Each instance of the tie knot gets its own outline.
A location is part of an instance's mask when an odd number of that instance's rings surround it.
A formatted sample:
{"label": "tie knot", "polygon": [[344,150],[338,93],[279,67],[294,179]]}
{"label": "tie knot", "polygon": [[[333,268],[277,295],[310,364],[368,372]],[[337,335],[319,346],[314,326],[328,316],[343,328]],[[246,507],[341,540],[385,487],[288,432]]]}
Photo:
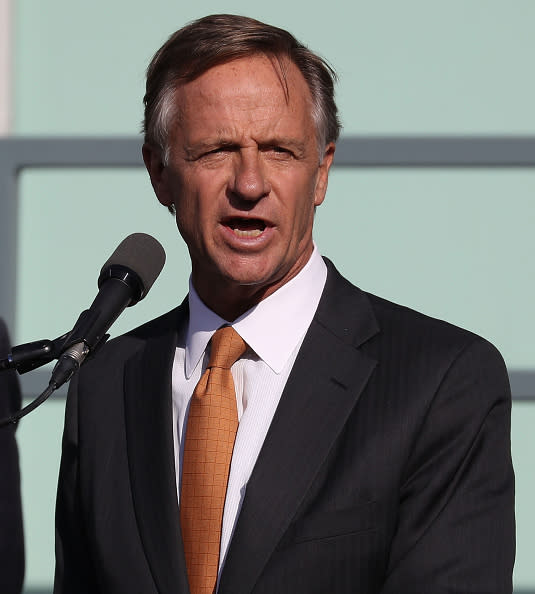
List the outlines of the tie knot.
{"label": "tie knot", "polygon": [[233,364],[242,356],[246,349],[246,344],[239,334],[231,326],[226,326],[217,330],[212,337],[211,342],[211,349],[208,367],[217,367],[226,369],[230,369]]}

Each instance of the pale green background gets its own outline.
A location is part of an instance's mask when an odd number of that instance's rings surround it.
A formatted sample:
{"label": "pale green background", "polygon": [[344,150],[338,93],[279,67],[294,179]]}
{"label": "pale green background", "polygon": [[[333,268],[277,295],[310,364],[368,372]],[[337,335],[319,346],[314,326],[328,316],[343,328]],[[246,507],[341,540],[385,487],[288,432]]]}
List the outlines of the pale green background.
{"label": "pale green background", "polygon": [[[364,1],[294,4],[277,0],[259,8],[247,2],[199,2],[139,1],[19,0],[15,5],[14,132],[22,135],[134,135],[140,127],[144,69],[152,54],[173,30],[191,19],[212,12],[244,13],[284,27],[329,59],[340,75],[338,98],[346,134],[535,134],[534,33],[535,1]],[[332,258],[344,274],[365,289],[475,330],[497,343],[511,369],[535,369],[534,266],[535,170],[335,170],[326,203],[318,210],[316,239],[323,253]],[[176,305],[187,291],[188,259],[171,217],[157,204],[143,170],[29,170],[21,175],[16,320],[13,337],[17,343],[44,337],[54,337],[70,328],[81,310],[86,308],[96,293],[97,271],[122,238],[134,231],[150,232],[162,241],[168,255],[167,266],[146,300],[125,313],[113,329],[113,335]],[[53,573],[53,506],[62,427],[63,401],[50,401],[20,424],[20,436],[27,549],[27,588],[48,587]],[[535,524],[535,486],[530,455],[534,450],[535,403],[515,404],[513,411],[513,451],[517,475],[518,550],[515,584],[518,588],[535,588],[531,546]],[[55,257],[67,272],[50,277]]]}

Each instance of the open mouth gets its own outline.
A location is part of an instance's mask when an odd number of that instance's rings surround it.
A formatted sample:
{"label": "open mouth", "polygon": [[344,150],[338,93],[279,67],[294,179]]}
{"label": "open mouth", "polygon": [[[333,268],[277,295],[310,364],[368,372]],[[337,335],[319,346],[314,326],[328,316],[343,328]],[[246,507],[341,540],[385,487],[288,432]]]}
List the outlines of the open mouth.
{"label": "open mouth", "polygon": [[266,228],[266,223],[259,219],[248,219],[235,217],[224,220],[223,224],[231,230],[238,238],[255,238],[260,236]]}

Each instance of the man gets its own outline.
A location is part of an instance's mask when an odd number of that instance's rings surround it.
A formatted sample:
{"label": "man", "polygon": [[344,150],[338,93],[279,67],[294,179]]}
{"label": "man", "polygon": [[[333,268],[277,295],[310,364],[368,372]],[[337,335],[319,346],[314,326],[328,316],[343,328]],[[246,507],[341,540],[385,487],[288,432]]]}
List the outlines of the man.
{"label": "man", "polygon": [[[173,211],[191,257],[192,269],[189,296],[179,308],[110,343],[73,379],[68,400],[58,496],[56,593],[201,593],[262,593],[457,594],[510,592],[514,550],[513,483],[509,438],[510,395],[503,361],[491,345],[475,335],[359,291],[319,256],[311,238],[315,209],[323,202],[339,129],[333,97],[333,74],[324,62],[286,32],[244,17],[217,15],[198,20],[173,35],[154,57],[146,75],[144,160],[159,201]],[[217,364],[222,341],[239,355]],[[233,413],[240,425],[228,451],[220,443],[232,433]],[[205,414],[220,402],[226,407],[221,413]]]}
{"label": "man", "polygon": [[[8,426],[0,429],[0,591],[4,594],[21,594],[24,575],[24,550],[18,454],[14,426]],[[15,370],[8,370],[0,373],[0,418],[8,417],[21,408],[21,394]],[[8,333],[4,322],[0,317],[0,359],[6,357],[10,349]]]}

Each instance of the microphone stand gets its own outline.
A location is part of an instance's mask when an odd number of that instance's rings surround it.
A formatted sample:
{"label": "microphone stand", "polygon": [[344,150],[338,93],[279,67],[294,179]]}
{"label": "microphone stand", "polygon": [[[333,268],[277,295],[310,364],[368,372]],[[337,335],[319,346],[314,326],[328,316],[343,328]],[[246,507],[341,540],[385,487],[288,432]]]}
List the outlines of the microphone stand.
{"label": "microphone stand", "polygon": [[0,371],[11,369],[16,369],[20,375],[42,366],[51,361],[58,358],[62,351],[69,332],[52,341],[47,339],[23,344],[12,348],[11,351],[5,359],[0,360]]}
{"label": "microphone stand", "polygon": [[[45,339],[23,344],[12,348],[7,357],[0,360],[0,372],[12,369],[16,369],[19,374],[23,374],[38,368],[52,361],[61,357],[69,346],[76,342],[83,343],[83,338],[78,335],[74,337],[72,331],[62,335],[54,340]],[[8,425],[15,424],[23,417],[32,411],[49,398],[51,394],[73,375],[77,368],[71,363],[69,370],[63,374],[62,381],[55,381],[51,380],[47,388],[34,400],[12,416],[0,419],[0,428]],[[109,337],[106,333],[92,350],[91,355],[106,342]]]}

